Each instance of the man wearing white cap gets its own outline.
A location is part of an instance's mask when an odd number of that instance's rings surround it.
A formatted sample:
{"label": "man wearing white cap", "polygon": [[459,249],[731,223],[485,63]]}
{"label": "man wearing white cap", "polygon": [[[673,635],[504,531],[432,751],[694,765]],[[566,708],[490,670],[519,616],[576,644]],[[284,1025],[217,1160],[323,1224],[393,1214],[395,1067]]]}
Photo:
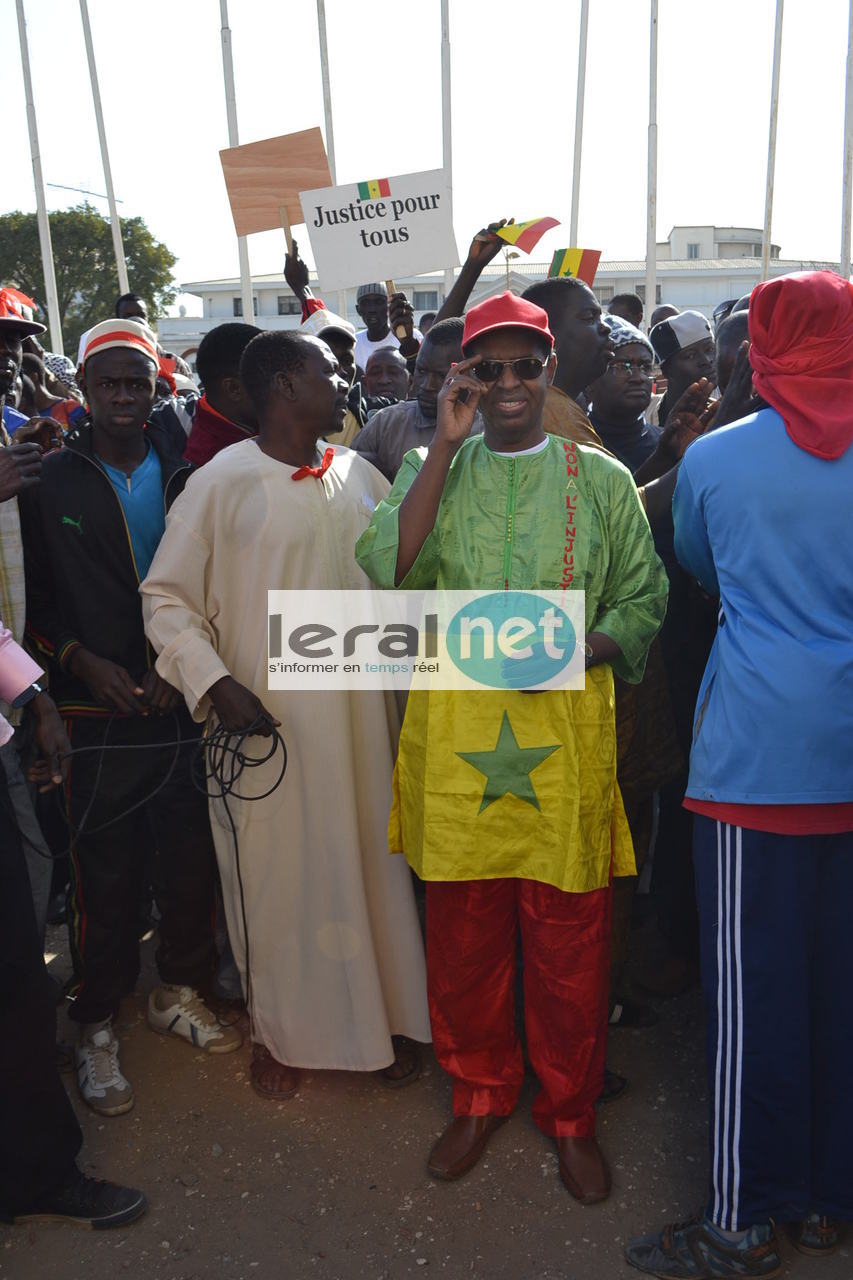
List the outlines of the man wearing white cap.
{"label": "man wearing white cap", "polygon": [[[68,780],[67,803],[75,839],[71,862],[71,941],[78,986],[70,1017],[81,1025],[75,1056],[82,1098],[100,1115],[118,1115],[134,1106],[133,1089],[121,1072],[112,1022],[122,996],[133,989],[139,972],[138,905],[145,858],[152,856],[155,896],[161,914],[157,963],[163,985],[150,994],[147,1017],[154,1030],[175,1034],[210,1052],[228,1052],[242,1042],[235,1028],[221,1028],[199,994],[210,981],[215,956],[211,925],[215,863],[205,797],[191,784],[190,767],[198,734],[175,691],[158,676],[144,632],[138,590],[164,530],[166,509],[181,489],[190,469],[163,428],[146,422],[156,394],[157,341],[146,325],[130,320],[111,320],[93,327],[84,354],[83,388],[91,413],[66,439],[64,449],[43,459],[40,484],[20,497],[27,594],[27,635],[50,664],[51,686],[75,751]],[[179,737],[188,745],[176,751],[170,744]]]}
{"label": "man wearing white cap", "polygon": [[[359,285],[357,291],[356,309],[366,327],[356,333],[355,356],[357,365],[364,371],[371,354],[385,347],[399,347],[406,360],[413,359],[417,354],[422,337],[420,331],[413,327],[413,309],[403,293],[396,293],[390,301],[386,284],[382,281]],[[406,328],[406,335],[401,343],[395,331],[400,327]],[[393,325],[389,320],[389,313],[393,309]]]}
{"label": "man wearing white cap", "polygon": [[710,323],[706,317],[696,310],[688,310],[661,320],[651,328],[649,337],[667,381],[667,391],[654,412],[647,413],[647,422],[663,427],[670,409],[680,398],[691,384],[702,378],[708,378],[713,385],[716,379],[714,338]]}

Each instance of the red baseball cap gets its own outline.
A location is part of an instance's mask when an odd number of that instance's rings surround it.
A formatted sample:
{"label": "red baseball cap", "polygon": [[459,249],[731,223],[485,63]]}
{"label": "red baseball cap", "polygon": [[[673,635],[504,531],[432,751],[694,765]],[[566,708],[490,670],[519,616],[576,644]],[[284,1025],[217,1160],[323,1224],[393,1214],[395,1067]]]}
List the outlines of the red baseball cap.
{"label": "red baseball cap", "polygon": [[510,292],[505,292],[473,307],[466,313],[462,341],[463,351],[475,338],[499,329],[518,328],[529,330],[546,339],[549,345],[553,347],[554,339],[549,327],[548,316],[544,309]]}

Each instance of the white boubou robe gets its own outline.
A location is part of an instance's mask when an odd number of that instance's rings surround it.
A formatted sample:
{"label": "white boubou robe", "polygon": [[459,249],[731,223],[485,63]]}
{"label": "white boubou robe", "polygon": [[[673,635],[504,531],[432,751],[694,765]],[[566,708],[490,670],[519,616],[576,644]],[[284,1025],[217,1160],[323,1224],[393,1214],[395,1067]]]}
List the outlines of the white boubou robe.
{"label": "white boubou robe", "polygon": [[[386,834],[398,721],[394,701],[381,692],[284,692],[267,690],[269,589],[370,589],[369,580],[354,559],[354,545],[389,486],[380,473],[351,450],[340,447],[324,476],[292,480],[295,469],[272,459],[251,439],[223,450],[191,479],[169,513],[166,531],[141,590],[147,634],[158,654],[157,672],[182,692],[196,721],[210,715],[209,687],[226,674],[251,689],[280,723],[289,758],[283,783],[266,800],[229,801],[237,830],[251,960],[253,1034],[279,1061],[296,1067],[375,1070],[393,1062],[392,1034],[430,1040],[423,947],[409,870],[403,858],[389,854]],[[220,802],[211,801],[210,810],[231,943],[245,983],[245,944],[233,840]],[[253,795],[269,789],[280,766],[280,758],[247,772],[239,789]]]}

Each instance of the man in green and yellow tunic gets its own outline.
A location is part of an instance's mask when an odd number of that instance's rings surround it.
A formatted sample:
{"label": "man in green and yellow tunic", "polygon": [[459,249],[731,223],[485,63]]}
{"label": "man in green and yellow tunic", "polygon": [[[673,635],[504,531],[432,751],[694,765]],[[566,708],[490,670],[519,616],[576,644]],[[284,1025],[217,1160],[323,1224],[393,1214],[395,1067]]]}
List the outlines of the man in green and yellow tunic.
{"label": "man in green and yellow tunic", "polygon": [[[634,874],[633,852],[616,779],[613,672],[634,683],[641,678],[647,650],[665,614],[667,583],[630,472],[602,452],[545,433],[542,422],[545,393],[557,367],[546,313],[536,305],[507,293],[471,309],[466,315],[462,362],[452,367],[439,397],[437,428],[431,448],[408,453],[392,490],[357,543],[357,559],[375,583],[386,588],[585,591],[587,677],[582,691],[413,692],[409,698],[397,762],[389,841],[426,883],[428,992],[437,1059],[454,1080],[454,1119],[432,1151],[428,1167],[436,1177],[458,1178],[477,1162],[491,1135],[515,1107],[525,1071],[512,1010],[517,940],[521,930],[527,1048],[542,1088],[533,1108],[537,1125],[557,1141],[562,1179],[572,1194],[586,1204],[606,1198],[611,1180],[595,1138],[594,1102],[602,1088],[608,1005],[609,931],[613,876]],[[483,435],[466,439],[477,407],[486,423]]]}

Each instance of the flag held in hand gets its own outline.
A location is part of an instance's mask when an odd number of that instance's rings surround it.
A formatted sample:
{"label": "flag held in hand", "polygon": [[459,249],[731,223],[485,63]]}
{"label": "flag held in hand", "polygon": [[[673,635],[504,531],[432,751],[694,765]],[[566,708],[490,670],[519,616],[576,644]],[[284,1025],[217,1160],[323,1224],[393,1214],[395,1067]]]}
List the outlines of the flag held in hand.
{"label": "flag held in hand", "polygon": [[529,254],[541,238],[548,230],[560,225],[559,220],[549,217],[545,217],[520,223],[510,223],[497,229],[495,234],[503,240],[519,249],[523,252]]}
{"label": "flag held in hand", "polygon": [[575,248],[566,248],[555,251],[548,273],[549,279],[564,276],[577,278],[592,286],[601,254],[600,251]]}

